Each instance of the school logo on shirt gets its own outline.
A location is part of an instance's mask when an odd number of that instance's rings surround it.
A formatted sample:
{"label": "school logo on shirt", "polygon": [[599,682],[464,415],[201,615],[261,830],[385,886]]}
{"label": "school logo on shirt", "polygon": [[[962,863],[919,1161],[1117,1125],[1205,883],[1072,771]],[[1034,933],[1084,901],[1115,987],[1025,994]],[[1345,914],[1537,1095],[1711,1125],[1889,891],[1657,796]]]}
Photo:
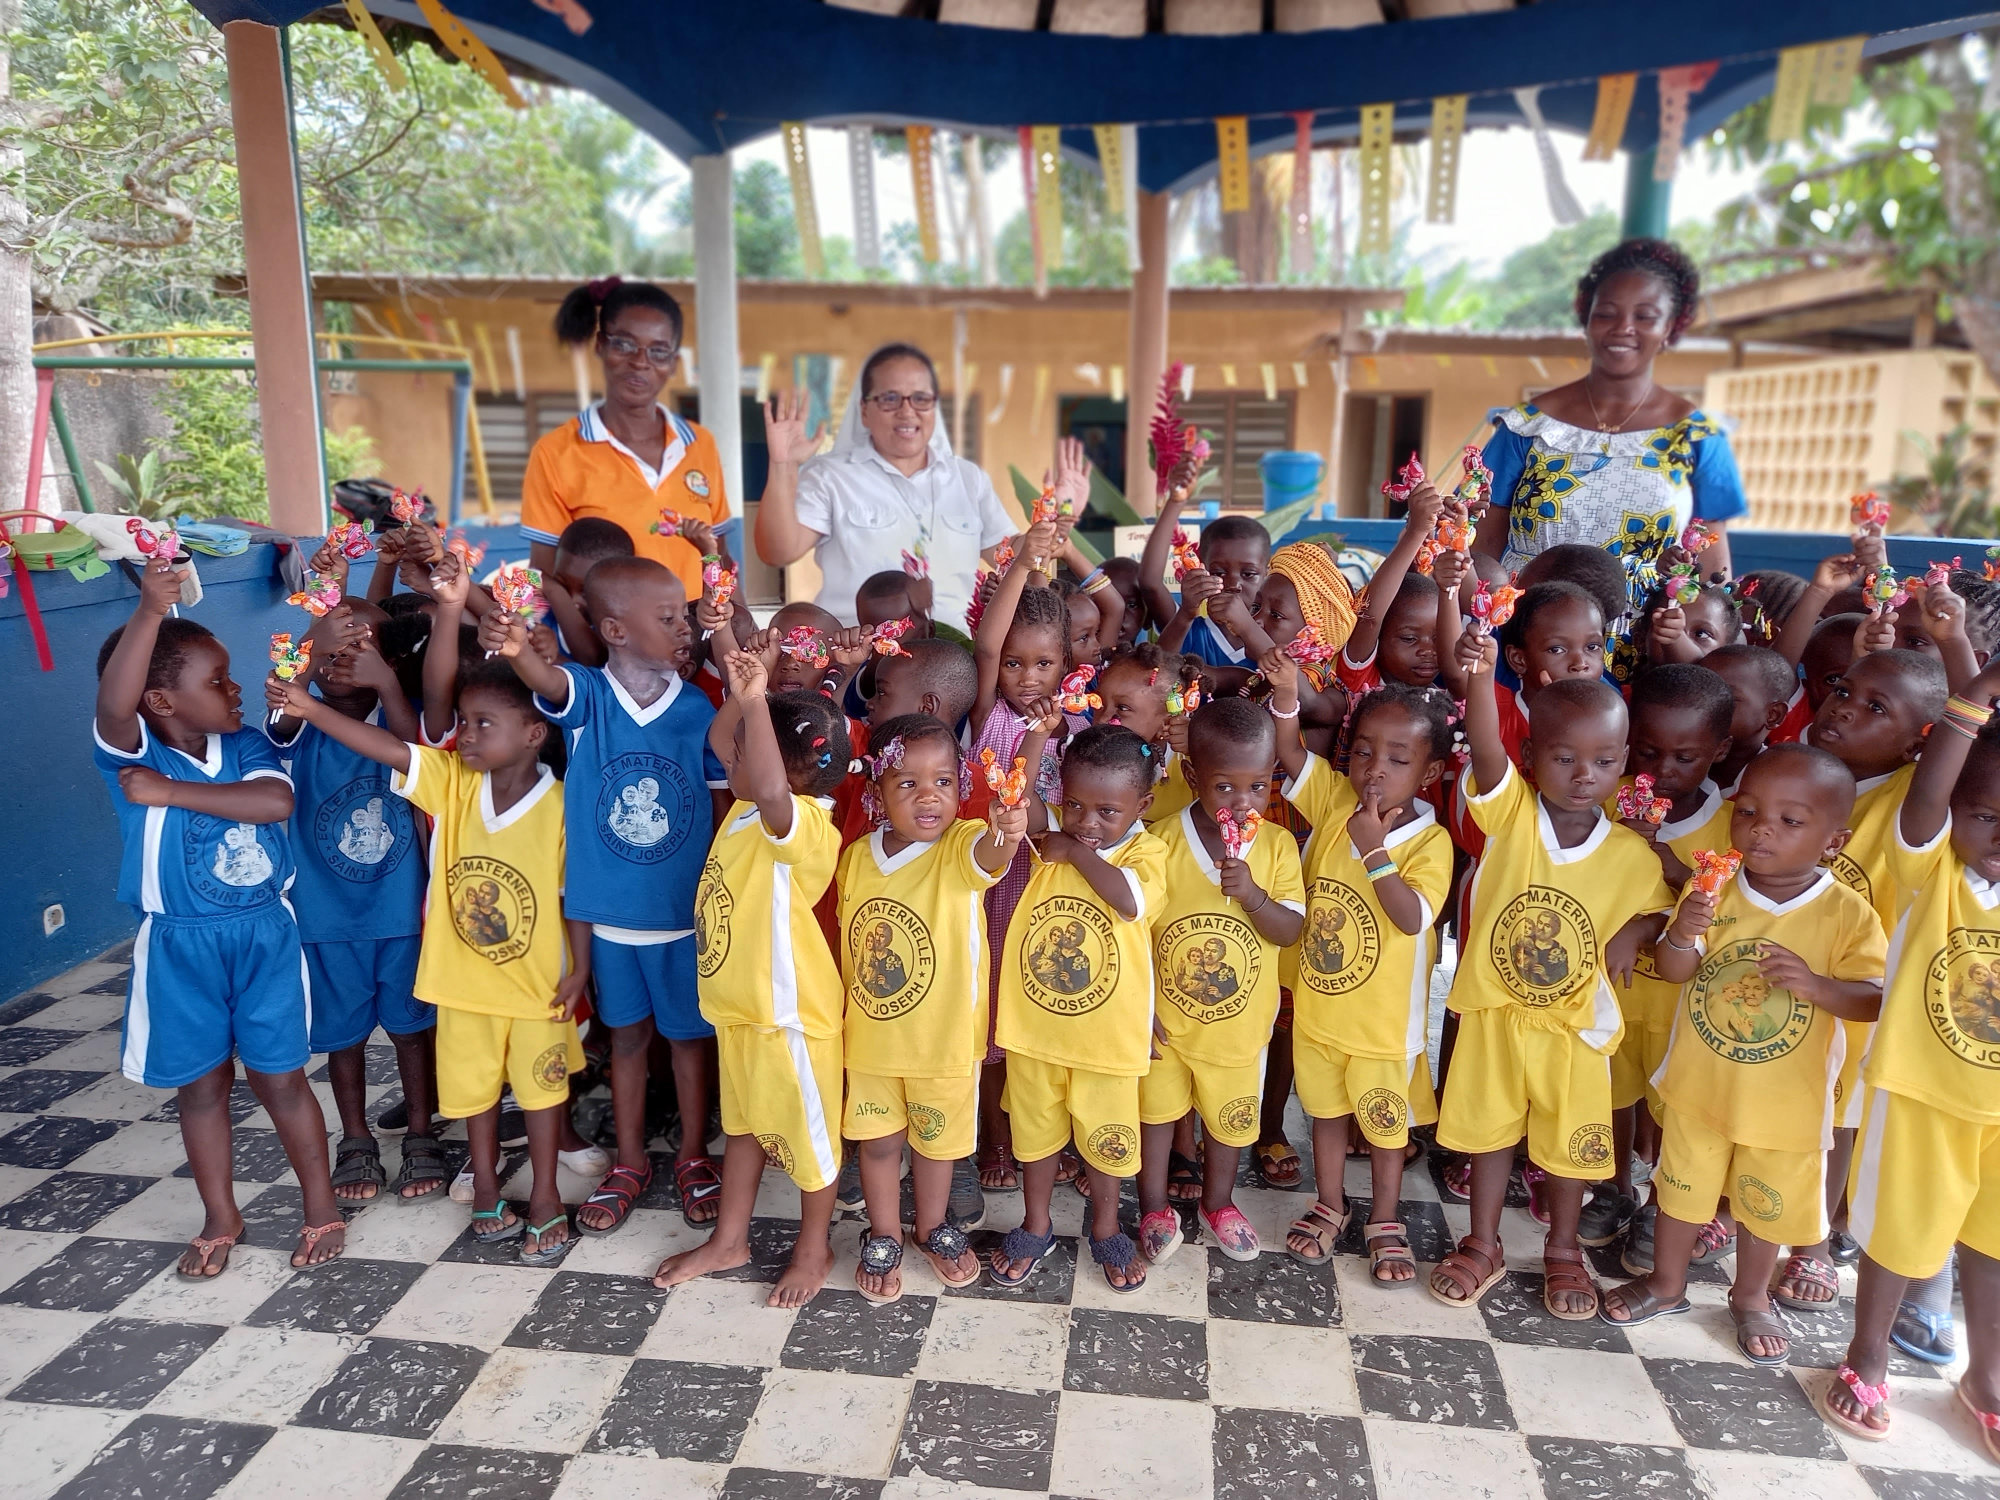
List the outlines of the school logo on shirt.
{"label": "school logo on shirt", "polygon": [[1366,1091],[1355,1103],[1355,1111],[1364,1127],[1364,1133],[1376,1136],[1393,1136],[1407,1129],[1408,1105],[1400,1094],[1385,1088],[1375,1088]]}
{"label": "school logo on shirt", "polygon": [[919,1139],[928,1144],[940,1139],[945,1130],[947,1122],[943,1112],[932,1106],[918,1103],[906,1103],[905,1110],[910,1131]]}
{"label": "school logo on shirt", "polygon": [[711,855],[705,862],[696,898],[694,914],[694,930],[699,978],[710,978],[720,969],[730,948],[730,916],[733,909],[733,899],[724,881],[719,861]]}
{"label": "school logo on shirt", "polygon": [[233,822],[203,814],[192,814],[187,817],[183,851],[187,879],[194,892],[214,906],[243,907],[267,902],[273,893],[265,888],[276,872],[271,854],[260,841],[258,825],[247,822]]}
{"label": "school logo on shirt", "polygon": [[1091,900],[1070,896],[1055,896],[1040,902],[1029,916],[1020,954],[1020,977],[1028,999],[1057,1016],[1079,1016],[1101,1007],[1114,992],[1119,974],[1119,961],[1110,917]]}
{"label": "school logo on shirt", "polygon": [[518,959],[530,950],[538,912],[535,893],[526,877],[511,865],[489,856],[475,855],[458,858],[447,871],[447,892],[453,923],[461,939],[490,961],[500,965]]}
{"label": "school logo on shirt", "polygon": [[866,1015],[877,1020],[892,1020],[910,1013],[927,995],[937,966],[930,935],[916,912],[891,898],[873,898],[863,903],[849,920],[848,937],[852,978],[848,988],[849,999]]}
{"label": "school logo on shirt", "polygon": [[1083,1144],[1085,1156],[1102,1169],[1115,1173],[1137,1160],[1139,1143],[1135,1132],[1126,1125],[1114,1123],[1104,1125],[1091,1132]]}
{"label": "school logo on shirt", "polygon": [[1569,1140],[1567,1152],[1571,1164],[1580,1168],[1591,1169],[1608,1166],[1612,1158],[1613,1146],[1611,1131],[1607,1124],[1590,1123],[1577,1129]]}
{"label": "school logo on shirt", "polygon": [[568,1076],[567,1046],[559,1043],[546,1048],[535,1060],[532,1067],[532,1075],[546,1090],[553,1091],[561,1088]]}
{"label": "school logo on shirt", "polygon": [[1221,1132],[1232,1135],[1241,1135],[1254,1129],[1257,1122],[1260,1101],[1255,1095],[1239,1096],[1224,1104],[1218,1113],[1218,1125]]}
{"label": "school logo on shirt", "polygon": [[1803,1042],[1814,1021],[1814,1006],[1785,989],[1774,987],[1759,969],[1764,947],[1762,940],[1746,939],[1723,945],[1709,955],[1688,987],[1685,1003],[1693,1030],[1709,1048],[1728,1061],[1747,1064],[1767,1062],[1786,1056]]}
{"label": "school logo on shirt", "polygon": [[388,793],[382,782],[372,780],[354,783],[321,802],[312,823],[314,843],[325,866],[339,877],[357,884],[382,880],[398,868],[414,842],[406,803]]}
{"label": "school logo on shirt", "polygon": [[1839,851],[1822,863],[1841,881],[1873,906],[1872,883],[1864,867],[1844,851]]}
{"label": "school logo on shirt", "polygon": [[1213,1024],[1243,1013],[1261,974],[1262,946],[1246,922],[1227,914],[1195,913],[1171,923],[1156,940],[1156,962],[1166,981],[1167,995],[1184,1014],[1200,1024]]}
{"label": "school logo on shirt", "polygon": [[790,1175],[795,1165],[795,1156],[786,1138],[776,1134],[758,1134],[756,1138],[764,1150],[767,1164]]}
{"label": "school logo on shirt", "polygon": [[1730,1195],[1732,1207],[1766,1223],[1776,1221],[1783,1213],[1783,1198],[1779,1192],[1763,1181],[1747,1174],[1739,1174],[1735,1192]]}
{"label": "school logo on shirt", "polygon": [[1926,1014],[1937,1038],[1961,1060],[1985,1069],[2000,1069],[2000,933],[1960,927],[1951,931],[1944,947],[1932,960],[1926,976]]}
{"label": "school logo on shirt", "polygon": [[1535,1007],[1551,1005],[1572,997],[1598,969],[1599,955],[1593,926],[1584,905],[1560,890],[1532,885],[1504,908],[1493,928],[1490,958],[1504,983],[1523,1004]]}
{"label": "school logo on shirt", "polygon": [[608,850],[631,863],[650,865],[665,860],[682,847],[693,824],[694,798],[692,785],[682,768],[666,758],[640,752],[613,758],[601,774],[597,806],[598,836]]}
{"label": "school logo on shirt", "polygon": [[710,493],[710,485],[706,476],[701,471],[690,469],[685,476],[686,489],[698,497],[707,498]]}
{"label": "school logo on shirt", "polygon": [[1379,959],[1380,935],[1375,913],[1361,894],[1345,884],[1322,876],[1314,881],[1309,897],[1307,920],[1301,943],[1300,979],[1318,993],[1333,996],[1346,994],[1371,979]]}

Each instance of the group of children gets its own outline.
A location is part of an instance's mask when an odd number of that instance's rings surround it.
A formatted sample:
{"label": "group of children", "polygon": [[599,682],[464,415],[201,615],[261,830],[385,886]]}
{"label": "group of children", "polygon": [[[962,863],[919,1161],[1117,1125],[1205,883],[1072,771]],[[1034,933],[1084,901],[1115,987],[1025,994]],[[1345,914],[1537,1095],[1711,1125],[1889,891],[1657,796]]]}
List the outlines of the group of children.
{"label": "group of children", "polygon": [[[1434,538],[1458,502],[1416,487],[1403,536],[1357,600],[1325,547],[1279,547],[1246,517],[1211,524],[1171,594],[1167,557],[1193,472],[1184,464],[1142,562],[1090,569],[1060,519],[1036,519],[985,575],[963,637],[930,617],[921,567],[868,580],[852,628],[796,603],[761,630],[718,589],[698,599],[603,520],[573,525],[545,579],[553,626],[501,610],[427,527],[387,532],[373,587],[315,622],[309,671],[266,683],[267,720],[248,730],[221,644],[174,612],[172,565],[149,563],[137,612],[102,653],[95,737],[126,839],[119,894],[143,913],[123,1042],[129,1075],[173,1088],[207,1218],[181,1273],[218,1275],[243,1229],[230,1197],[228,1092],[239,1055],[305,1189],[298,1265],[340,1253],[340,1202],[447,1190],[430,1111],[467,1122],[472,1233],[548,1265],[576,1234],[615,1233],[654,1186],[645,1109],[650,1059],[668,1062],[681,1125],[673,1172],[681,1212],[713,1234],[657,1268],[660,1287],[745,1263],[760,1175],[774,1165],[798,1185],[800,1233],[771,1301],[798,1306],[825,1282],[837,1214],[864,1220],[856,1287],[872,1303],[900,1297],[906,1236],[945,1285],[1026,1286],[1056,1246],[1050,1204],[1060,1182],[1087,1196],[1088,1250],[1113,1291],[1132,1292],[1197,1229],[1238,1260],[1261,1250],[1232,1193],[1245,1147],[1271,1186],[1300,1176],[1281,1121],[1294,1089],[1312,1129],[1315,1191],[1283,1249],[1324,1266],[1349,1225],[1345,1161],[1366,1154],[1374,1188],[1361,1237],[1372,1278],[1469,1309],[1506,1274],[1499,1215],[1517,1172],[1542,1223],[1545,1309],[1626,1327],[1689,1310],[1688,1267],[1735,1253],[1730,1313],[1747,1360],[1784,1363],[1791,1337],[1777,1307],[1824,1308],[1840,1296],[1836,1263],[1860,1258],[1854,1342],[1819,1401],[1828,1421],[1864,1440],[1887,1434],[1886,1352],[1908,1285],[1957,1265],[1971,1348],[1960,1396],[2000,1450],[2000,730],[1991,730],[2000,590],[1977,574],[1940,568],[1888,597],[1878,530],[1802,580],[1702,578],[1697,536],[1639,584],[1606,552],[1556,547],[1512,580]],[[1399,1207],[1403,1170],[1429,1141],[1452,1156],[1444,1192],[1470,1203],[1470,1233],[1421,1278]],[[361,1114],[362,1043],[379,1023],[395,1042],[409,1122],[393,1184]],[[569,1124],[582,1014],[607,1048],[616,1153],[593,1152]],[[501,1197],[502,1093],[522,1110],[533,1185],[523,1217]],[[1021,1187],[1023,1216],[982,1262],[969,1241],[988,1191]],[[1458,941],[1439,1078],[1430,1064],[1431,982],[1445,928]],[[344,1132],[333,1167],[303,1064],[327,1050]],[[1087,469],[1066,443],[1050,494],[1081,510]],[[1583,1248],[1615,1246],[1633,1280],[1599,1291]],[[556,1189],[560,1164],[602,1174],[571,1220]],[[1136,1235],[1120,1224],[1120,1182],[1137,1176]]]}

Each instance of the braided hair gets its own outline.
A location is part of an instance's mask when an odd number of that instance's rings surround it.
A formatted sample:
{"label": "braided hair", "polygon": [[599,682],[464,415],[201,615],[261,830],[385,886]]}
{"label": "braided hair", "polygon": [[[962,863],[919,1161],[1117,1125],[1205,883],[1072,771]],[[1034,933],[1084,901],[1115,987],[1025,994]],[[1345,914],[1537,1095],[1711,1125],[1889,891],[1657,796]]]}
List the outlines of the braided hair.
{"label": "braided hair", "polygon": [[1700,290],[1700,275],[1692,259],[1674,243],[1658,239],[1630,238],[1597,256],[1577,285],[1574,309],[1579,324],[1587,324],[1600,286],[1611,277],[1630,271],[1642,272],[1663,281],[1673,298],[1674,311],[1665,343],[1670,345],[1677,341],[1692,321],[1697,309]]}
{"label": "braided hair", "polygon": [[2000,584],[1969,570],[1959,569],[1952,573],[1948,585],[1965,603],[1964,627],[1968,642],[1982,658],[1992,653],[2000,639]]}
{"label": "braided hair", "polygon": [[1801,575],[1783,569],[1758,569],[1741,575],[1732,585],[1746,635],[1754,638],[1754,643],[1769,646],[1775,643],[1786,621],[1809,585]]}
{"label": "braided hair", "polygon": [[1397,681],[1385,681],[1359,698],[1349,714],[1341,748],[1341,757],[1344,762],[1354,736],[1365,719],[1377,711],[1392,710],[1406,714],[1426,731],[1432,759],[1450,759],[1458,733],[1455,729],[1455,705],[1448,691],[1434,685],[1419,686]]}
{"label": "braided hair", "polygon": [[1049,586],[1029,586],[1022,589],[1009,629],[1048,629],[1054,631],[1059,642],[1066,672],[1073,664],[1070,655],[1070,625],[1067,604],[1059,590]]}
{"label": "braided hair", "polygon": [[849,772],[850,749],[844,717],[829,699],[816,692],[794,691],[768,696],[768,712],[789,780],[797,793],[809,796],[831,796]]}

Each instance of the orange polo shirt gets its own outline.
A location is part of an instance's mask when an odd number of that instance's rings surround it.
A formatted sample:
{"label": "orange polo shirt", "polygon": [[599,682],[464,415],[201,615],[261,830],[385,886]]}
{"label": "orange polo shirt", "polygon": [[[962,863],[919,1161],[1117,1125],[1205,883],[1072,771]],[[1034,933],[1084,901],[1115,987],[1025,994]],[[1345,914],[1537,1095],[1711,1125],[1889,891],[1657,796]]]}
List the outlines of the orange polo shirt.
{"label": "orange polo shirt", "polygon": [[677,536],[663,536],[651,531],[663,507],[719,528],[731,515],[723,484],[719,451],[710,432],[660,407],[668,431],[660,470],[649,474],[636,455],[612,437],[603,424],[599,405],[593,405],[536,443],[529,458],[522,489],[522,533],[528,540],[555,546],[568,523],[584,517],[601,517],[622,526],[632,538],[638,555],[660,561],[678,575],[692,600],[701,593],[701,559],[696,547]]}

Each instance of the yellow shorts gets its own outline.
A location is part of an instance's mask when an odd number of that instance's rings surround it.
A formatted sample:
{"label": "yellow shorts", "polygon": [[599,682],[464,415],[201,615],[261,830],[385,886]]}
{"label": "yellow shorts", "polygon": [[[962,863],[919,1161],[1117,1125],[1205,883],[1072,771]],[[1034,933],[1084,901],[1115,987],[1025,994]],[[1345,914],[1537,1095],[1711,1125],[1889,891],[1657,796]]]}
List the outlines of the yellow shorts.
{"label": "yellow shorts", "polygon": [[1643,1026],[1628,1026],[1616,1052],[1610,1056],[1611,1106],[1616,1111],[1645,1101],[1657,1120],[1663,1117],[1664,1108],[1650,1081],[1664,1059],[1671,1033],[1670,1029],[1656,1031]]}
{"label": "yellow shorts", "polygon": [[815,1038],[793,1030],[726,1024],[717,1028],[721,1117],[726,1135],[754,1135],[765,1149],[768,1162],[788,1174],[803,1192],[814,1192],[835,1182],[841,1153],[833,1135],[841,1110],[842,1048],[841,1037]]}
{"label": "yellow shorts", "polygon": [[495,1016],[439,1005],[437,1014],[436,1063],[439,1113],[449,1118],[468,1118],[484,1112],[499,1103],[503,1082],[510,1084],[522,1110],[546,1109],[569,1102],[569,1074],[582,1068],[584,1059],[575,1022]]}
{"label": "yellow shorts", "polygon": [[2000,1257],[2000,1127],[1970,1122],[1917,1100],[1876,1088],[1864,1092],[1860,1130],[1848,1184],[1849,1228],[1868,1256],[1894,1274],[1925,1279],[1941,1270],[1956,1242],[1989,1257]]}
{"label": "yellow shorts", "polygon": [[902,1078],[848,1071],[842,1133],[848,1140],[863,1141],[877,1139],[907,1130],[910,1149],[917,1155],[936,1161],[957,1161],[972,1154],[975,1144],[979,1081],[976,1075],[959,1078]]}
{"label": "yellow shorts", "polygon": [[1861,1062],[1872,1036],[1873,1023],[1842,1019],[1840,1023],[1846,1049],[1841,1070],[1834,1089],[1834,1128],[1856,1128],[1860,1125],[1866,1091],[1859,1079]]}
{"label": "yellow shorts", "polygon": [[1009,1115],[1015,1157],[1022,1162],[1035,1162],[1056,1154],[1074,1138],[1079,1153],[1089,1165],[1113,1177],[1135,1176],[1140,1166],[1139,1078],[1069,1068],[1010,1052],[1003,1103]]}
{"label": "yellow shorts", "polygon": [[1825,1152],[1762,1149],[1734,1142],[1703,1122],[1669,1108],[1664,1121],[1660,1156],[1653,1180],[1660,1209],[1683,1223],[1702,1225],[1714,1218],[1720,1199],[1727,1197],[1739,1226],[1766,1243],[1804,1247],[1819,1243],[1828,1232],[1825,1204]]}
{"label": "yellow shorts", "polygon": [[1207,1134],[1220,1145],[1240,1147],[1255,1143],[1259,1130],[1264,1063],[1262,1056],[1248,1064],[1228,1066],[1185,1057],[1169,1044],[1139,1084],[1139,1117],[1144,1124],[1155,1125],[1179,1121],[1191,1107],[1198,1110]]}
{"label": "yellow shorts", "polygon": [[1352,1114],[1370,1145],[1397,1149],[1407,1145],[1410,1126],[1436,1123],[1439,1115],[1427,1057],[1420,1055],[1412,1062],[1354,1056],[1300,1034],[1293,1037],[1295,1081],[1301,1109],[1311,1119],[1337,1119]]}
{"label": "yellow shorts", "polygon": [[1436,1139],[1447,1150],[1471,1153],[1509,1150],[1526,1134],[1531,1161],[1553,1175],[1595,1181],[1613,1175],[1609,1061],[1569,1030],[1538,1025],[1514,1008],[1495,1008],[1462,1013]]}

